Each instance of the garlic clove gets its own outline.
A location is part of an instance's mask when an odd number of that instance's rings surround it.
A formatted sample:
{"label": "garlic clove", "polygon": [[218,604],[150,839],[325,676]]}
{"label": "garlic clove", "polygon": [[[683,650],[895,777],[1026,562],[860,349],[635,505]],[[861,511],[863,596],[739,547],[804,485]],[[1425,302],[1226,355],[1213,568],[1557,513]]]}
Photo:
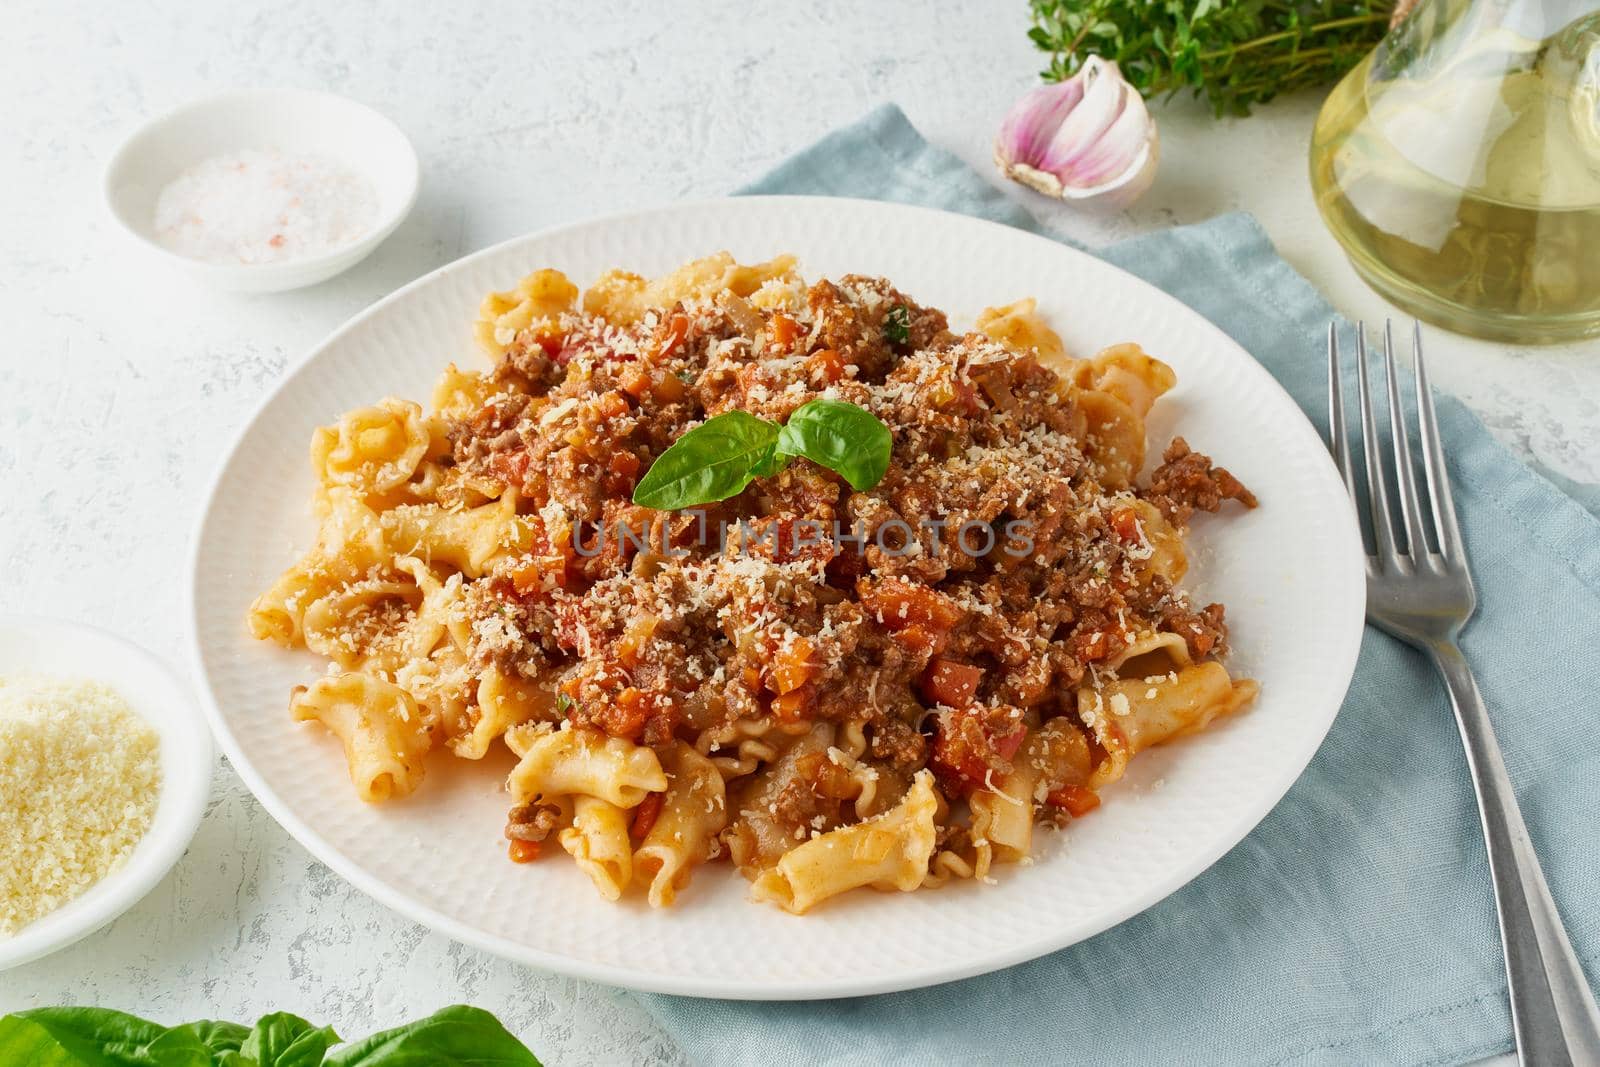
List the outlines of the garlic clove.
{"label": "garlic clove", "polygon": [[1033,89],[1014,106],[1003,122],[995,144],[995,163],[1005,175],[1044,194],[1086,206],[1119,208],[1131,203],[1153,183],[1160,150],[1156,128],[1139,93],[1122,78],[1115,63],[1091,56],[1076,75],[1062,82]]}

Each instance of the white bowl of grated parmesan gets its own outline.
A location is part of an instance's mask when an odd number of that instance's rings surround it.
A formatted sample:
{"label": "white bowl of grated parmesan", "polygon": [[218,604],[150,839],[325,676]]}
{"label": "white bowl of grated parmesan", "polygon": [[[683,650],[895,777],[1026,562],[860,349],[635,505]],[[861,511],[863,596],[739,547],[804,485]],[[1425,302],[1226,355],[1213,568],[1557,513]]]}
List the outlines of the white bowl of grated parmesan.
{"label": "white bowl of grated parmesan", "polygon": [[339,96],[303,89],[232,90],[190,103],[137,129],[112,156],[105,173],[104,194],[111,214],[130,234],[205,285],[233,291],[280,291],[315,284],[348,269],[372,252],[407,217],[418,190],[418,161],[412,145],[395,124],[371,108]]}
{"label": "white bowl of grated parmesan", "polygon": [[211,791],[214,758],[209,730],[186,685],[152,655],[112,634],[85,625],[0,615],[0,970],[41,957],[91,934],[146,896],[178,861],[194,835]]}

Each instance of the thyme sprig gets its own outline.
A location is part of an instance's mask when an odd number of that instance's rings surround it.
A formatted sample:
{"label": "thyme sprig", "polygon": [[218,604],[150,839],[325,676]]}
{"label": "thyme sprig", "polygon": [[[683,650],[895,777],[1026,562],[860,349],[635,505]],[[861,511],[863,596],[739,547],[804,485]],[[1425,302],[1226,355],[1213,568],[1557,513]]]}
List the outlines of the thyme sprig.
{"label": "thyme sprig", "polygon": [[1090,54],[1117,61],[1124,77],[1146,97],[1175,95],[1186,88],[1207,100],[1217,115],[1247,115],[1252,107],[1287,91],[1330,83],[1354,66],[1385,34],[1394,4],[1387,0],[1030,0],[1034,24],[1028,36],[1052,57],[1043,77],[1054,82],[1074,74]]}

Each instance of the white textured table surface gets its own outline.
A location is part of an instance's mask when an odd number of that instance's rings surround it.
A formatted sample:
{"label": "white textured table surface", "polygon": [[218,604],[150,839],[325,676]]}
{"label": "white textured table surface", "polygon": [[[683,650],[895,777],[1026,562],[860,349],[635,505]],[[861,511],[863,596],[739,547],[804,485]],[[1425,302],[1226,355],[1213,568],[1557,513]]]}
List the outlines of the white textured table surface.
{"label": "white textured table surface", "polygon": [[[1025,37],[1026,5],[975,5],[961,13],[915,1],[786,5],[758,18],[745,3],[599,5],[509,2],[494,5],[158,1],[140,5],[8,4],[0,60],[0,184],[9,201],[0,232],[0,554],[7,567],[0,611],[45,613],[97,623],[134,638],[182,667],[187,540],[219,453],[288,364],[349,315],[419,274],[506,237],[595,214],[723,193],[881,100],[896,100],[928,137],[985,170],[997,119],[1041,64]],[[358,1035],[461,1000],[492,1009],[552,1063],[681,1062],[682,1056],[633,1002],[603,987],[533,973],[454,943],[393,915],[342,883],[279,829],[223,764],[212,805],[189,854],[153,894],[111,927],[68,950],[0,977],[0,1009],[87,1002],[173,1020],[204,1015],[246,1019],[284,1008]],[[326,88],[380,107],[410,134],[423,161],[423,191],[414,215],[373,257],[342,278],[296,294],[242,298],[202,292],[125,240],[102,213],[98,186],[103,160],[138,121],[212,90],[254,84]],[[1388,309],[1356,280],[1315,215],[1305,179],[1305,153],[1317,98],[1286,100],[1247,120],[1216,122],[1190,105],[1162,107],[1163,174],[1133,212],[1106,220],[1076,217],[1029,199],[1051,226],[1093,244],[1242,207],[1257,213],[1286,257],[1347,313],[1380,320]],[[1600,478],[1600,346],[1518,351],[1434,334],[1436,380],[1463,397],[1512,445],[1580,481]]]}

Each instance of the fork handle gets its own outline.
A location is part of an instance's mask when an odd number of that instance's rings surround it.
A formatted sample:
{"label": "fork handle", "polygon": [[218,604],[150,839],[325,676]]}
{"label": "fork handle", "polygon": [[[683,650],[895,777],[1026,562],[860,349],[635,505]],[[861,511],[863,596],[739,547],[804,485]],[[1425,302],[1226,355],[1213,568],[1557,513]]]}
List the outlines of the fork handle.
{"label": "fork handle", "polygon": [[1515,1033],[1521,1063],[1530,1067],[1600,1064],[1600,1010],[1563,926],[1523,820],[1488,713],[1470,669],[1460,649],[1454,643],[1438,643],[1427,649],[1444,679],[1459,724],[1479,806],[1501,932]]}

